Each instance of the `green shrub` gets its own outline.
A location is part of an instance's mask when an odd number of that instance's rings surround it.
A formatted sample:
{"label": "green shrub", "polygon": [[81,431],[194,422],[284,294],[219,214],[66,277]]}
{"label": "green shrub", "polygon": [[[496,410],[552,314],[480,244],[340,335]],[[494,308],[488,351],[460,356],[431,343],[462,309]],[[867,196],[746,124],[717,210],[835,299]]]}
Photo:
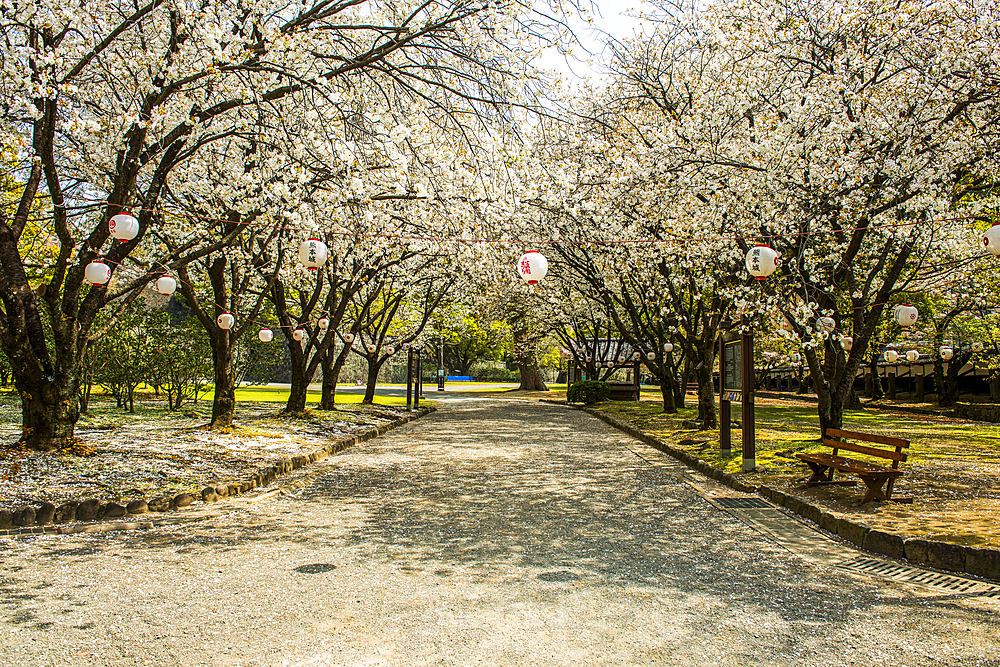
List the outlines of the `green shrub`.
{"label": "green shrub", "polygon": [[586,380],[570,384],[567,391],[567,402],[591,404],[602,401],[607,400],[610,393],[610,389],[607,382],[598,380]]}

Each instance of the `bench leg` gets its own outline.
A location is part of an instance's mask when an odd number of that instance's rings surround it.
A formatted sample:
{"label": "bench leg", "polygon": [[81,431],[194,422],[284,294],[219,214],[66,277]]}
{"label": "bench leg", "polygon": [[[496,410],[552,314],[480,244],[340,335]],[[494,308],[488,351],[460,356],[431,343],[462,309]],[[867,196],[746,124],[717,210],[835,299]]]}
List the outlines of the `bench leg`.
{"label": "bench leg", "polygon": [[882,491],[882,487],[889,478],[887,475],[862,475],[862,479],[868,487],[867,491],[861,502],[863,504],[875,500],[887,500],[887,494]]}
{"label": "bench leg", "polygon": [[816,484],[827,483],[833,481],[834,469],[811,461],[806,461],[812,471],[812,475],[806,482],[807,485],[812,484]]}

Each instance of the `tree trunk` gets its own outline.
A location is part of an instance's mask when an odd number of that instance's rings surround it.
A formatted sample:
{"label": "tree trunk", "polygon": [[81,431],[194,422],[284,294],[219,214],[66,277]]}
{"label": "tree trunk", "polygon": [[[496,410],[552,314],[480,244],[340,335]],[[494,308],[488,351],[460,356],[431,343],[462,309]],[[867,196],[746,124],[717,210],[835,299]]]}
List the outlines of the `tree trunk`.
{"label": "tree trunk", "polygon": [[664,413],[673,414],[677,412],[677,411],[674,401],[674,393],[673,384],[670,380],[668,375],[660,378],[660,386]]}
{"label": "tree trunk", "polygon": [[322,386],[321,397],[318,408],[325,411],[337,410],[335,401],[336,389],[342,367],[346,361],[349,348],[345,348],[338,354],[334,345],[330,345],[327,349],[322,361]]}
{"label": "tree trunk", "polygon": [[79,417],[78,396],[78,388],[74,375],[58,377],[48,382],[46,377],[31,373],[22,378],[15,374],[15,385],[21,398],[22,410],[22,436],[20,440],[30,449],[38,451],[52,451],[63,447],[73,438],[75,425]]}
{"label": "tree trunk", "polygon": [[517,363],[520,375],[520,381],[519,390],[536,391],[549,391],[541,377],[536,361],[532,358],[526,356],[521,358],[520,354],[517,358]]}
{"label": "tree trunk", "polygon": [[300,414],[304,412],[307,398],[308,383],[311,378],[307,378],[307,373],[304,353],[299,342],[288,336],[286,341],[290,352],[291,380],[290,393],[284,410],[285,414]]}
{"label": "tree trunk", "polygon": [[521,383],[517,390],[530,391],[548,391],[549,389],[546,384],[538,370],[538,364],[518,360],[517,367],[521,374]]}
{"label": "tree trunk", "polygon": [[236,402],[233,369],[234,348],[229,332],[224,329],[217,332],[211,332],[213,354],[214,376],[215,384],[210,428],[215,429],[230,426],[233,422]]}
{"label": "tree trunk", "polygon": [[381,369],[388,357],[380,361],[377,360],[373,362],[370,358],[368,361],[368,368],[366,386],[366,391],[362,402],[365,404],[373,404],[374,400],[378,376]]}
{"label": "tree trunk", "polygon": [[695,371],[698,382],[698,418],[702,424],[702,429],[713,429],[718,427],[718,422],[715,403],[715,394],[713,376],[714,354],[715,346],[707,346],[702,355],[701,364]]}

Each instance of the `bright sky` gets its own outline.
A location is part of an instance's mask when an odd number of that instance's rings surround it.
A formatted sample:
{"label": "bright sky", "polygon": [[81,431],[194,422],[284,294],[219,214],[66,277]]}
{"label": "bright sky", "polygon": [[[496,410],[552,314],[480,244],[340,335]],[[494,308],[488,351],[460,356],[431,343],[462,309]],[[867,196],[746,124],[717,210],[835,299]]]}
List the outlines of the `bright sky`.
{"label": "bright sky", "polygon": [[550,49],[537,63],[541,68],[560,71],[570,80],[582,78],[590,78],[596,83],[605,76],[606,70],[605,63],[610,54],[606,52],[605,47],[609,35],[620,40],[627,40],[643,30],[643,22],[628,15],[652,11],[652,7],[642,0],[592,0],[594,11],[590,24],[578,15],[569,23],[584,49],[578,47],[568,56],[558,53],[556,49]]}

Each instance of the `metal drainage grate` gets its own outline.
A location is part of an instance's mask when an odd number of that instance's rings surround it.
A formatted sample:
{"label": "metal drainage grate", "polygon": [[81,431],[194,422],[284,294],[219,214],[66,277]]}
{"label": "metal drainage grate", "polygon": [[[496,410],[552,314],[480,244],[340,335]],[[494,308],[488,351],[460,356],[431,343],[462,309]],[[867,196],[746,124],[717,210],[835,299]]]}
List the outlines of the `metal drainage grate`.
{"label": "metal drainage grate", "polygon": [[858,557],[852,560],[841,563],[839,567],[875,575],[902,582],[917,584],[952,593],[963,594],[975,594],[980,596],[1000,599],[1000,586],[994,585],[965,578],[864,557]]}
{"label": "metal drainage grate", "polygon": [[756,498],[717,497],[711,499],[720,506],[724,508],[739,509],[772,509],[775,507],[764,500]]}

